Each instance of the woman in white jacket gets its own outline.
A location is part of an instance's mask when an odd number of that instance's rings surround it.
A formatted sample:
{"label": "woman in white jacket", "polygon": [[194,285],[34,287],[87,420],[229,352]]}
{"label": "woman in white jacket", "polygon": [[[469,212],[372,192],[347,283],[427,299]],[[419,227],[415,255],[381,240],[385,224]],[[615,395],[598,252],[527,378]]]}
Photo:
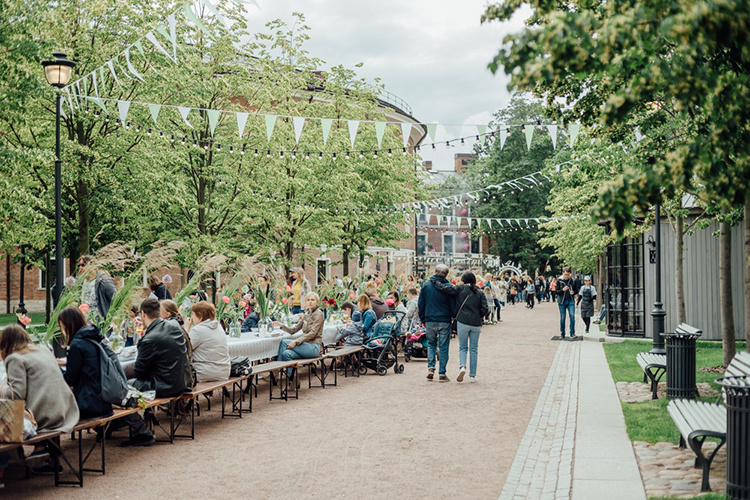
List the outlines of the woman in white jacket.
{"label": "woman in white jacket", "polygon": [[200,301],[191,307],[192,316],[184,325],[188,333],[192,347],[193,358],[193,366],[196,372],[197,382],[207,382],[225,380],[230,377],[230,360],[225,332],[221,325],[215,318],[215,309],[213,305],[205,301]]}

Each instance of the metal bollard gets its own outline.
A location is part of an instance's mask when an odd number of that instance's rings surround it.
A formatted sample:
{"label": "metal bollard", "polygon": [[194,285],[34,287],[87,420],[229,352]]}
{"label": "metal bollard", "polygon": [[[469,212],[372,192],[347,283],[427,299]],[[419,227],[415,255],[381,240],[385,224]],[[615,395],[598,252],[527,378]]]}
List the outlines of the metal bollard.
{"label": "metal bollard", "polygon": [[678,333],[662,334],[666,341],[666,356],[667,398],[693,399],[697,398],[696,375],[696,339],[700,337],[700,333],[690,334]]}
{"label": "metal bollard", "polygon": [[727,421],[727,461],[726,494],[728,500],[750,500],[750,376],[741,376],[739,377],[725,377],[716,380],[717,384],[723,387],[726,395]]}

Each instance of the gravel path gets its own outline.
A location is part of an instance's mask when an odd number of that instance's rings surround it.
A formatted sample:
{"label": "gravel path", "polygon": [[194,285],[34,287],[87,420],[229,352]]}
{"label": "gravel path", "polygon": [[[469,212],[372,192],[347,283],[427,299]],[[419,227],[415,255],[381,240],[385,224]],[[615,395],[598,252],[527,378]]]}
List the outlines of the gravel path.
{"label": "gravel path", "polygon": [[549,341],[556,331],[557,307],[546,302],[529,311],[520,305],[503,311],[503,323],[484,327],[479,342],[479,384],[455,383],[458,366],[458,341],[452,339],[448,372],[451,383],[426,382],[426,360],[411,360],[402,376],[390,371],[385,377],[369,374],[358,379],[339,379],[339,387],[302,389],[298,400],[268,402],[266,385],[262,383],[252,413],[241,419],[220,419],[220,398],[214,398],[215,406],[196,420],[196,439],[132,450],[119,448],[117,439],[107,446],[107,476],[86,473],[83,489],[72,487],[53,488],[51,477],[35,477],[24,481],[22,469],[8,469],[2,498],[88,499],[115,498],[227,498],[232,495],[254,498],[498,498],[560,342]]}

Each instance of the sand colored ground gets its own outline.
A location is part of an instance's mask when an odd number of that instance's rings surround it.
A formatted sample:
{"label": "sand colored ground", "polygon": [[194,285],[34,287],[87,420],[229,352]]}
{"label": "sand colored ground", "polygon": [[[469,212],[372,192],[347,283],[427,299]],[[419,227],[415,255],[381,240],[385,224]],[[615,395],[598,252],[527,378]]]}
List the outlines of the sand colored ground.
{"label": "sand colored ground", "polygon": [[[458,341],[452,339],[448,371],[451,383],[426,382],[426,360],[411,360],[402,376],[390,372],[383,377],[371,374],[358,378],[339,379],[339,387],[307,389],[304,383],[298,400],[268,402],[267,384],[262,384],[252,412],[241,419],[221,419],[217,397],[213,409],[196,420],[196,439],[137,449],[119,449],[119,439],[108,442],[106,476],[87,472],[84,487],[52,487],[52,477],[42,476],[24,480],[22,469],[8,469],[2,498],[86,499],[121,498],[442,498],[498,498],[559,343],[549,341],[557,327],[557,305],[544,303],[529,311],[520,305],[503,311],[503,323],[484,327],[479,342],[479,384],[455,383],[458,366]],[[65,437],[66,447],[73,444]]]}

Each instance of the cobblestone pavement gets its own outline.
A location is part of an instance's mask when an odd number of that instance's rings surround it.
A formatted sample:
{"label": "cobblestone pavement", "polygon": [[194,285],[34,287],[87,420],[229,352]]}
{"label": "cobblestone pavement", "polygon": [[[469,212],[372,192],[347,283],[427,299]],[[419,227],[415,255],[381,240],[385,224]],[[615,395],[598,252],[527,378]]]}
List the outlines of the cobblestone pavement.
{"label": "cobblestone pavement", "polygon": [[[639,382],[616,382],[616,386],[619,398],[622,402],[627,403],[644,402],[652,400],[652,396],[650,384]],[[715,397],[720,393],[708,383],[697,383],[698,394],[702,397]],[[666,383],[660,383],[657,388],[657,394],[660,399],[666,396]]]}
{"label": "cobblestone pavement", "polygon": [[521,442],[499,500],[539,498],[569,499],[571,490],[573,454],[575,438],[580,359],[580,342],[561,342],[537,402],[526,432]]}
{"label": "cobblestone pavement", "polygon": [[[695,461],[695,455],[688,449],[682,450],[675,443],[651,443],[635,441],[633,445],[648,496],[685,498],[699,495],[702,476],[702,469],[694,467]],[[726,487],[725,475],[726,471],[726,448],[724,445],[718,452],[712,464],[709,477],[711,489],[715,492],[723,492]],[[707,441],[704,447],[708,455],[715,447],[716,443]]]}

